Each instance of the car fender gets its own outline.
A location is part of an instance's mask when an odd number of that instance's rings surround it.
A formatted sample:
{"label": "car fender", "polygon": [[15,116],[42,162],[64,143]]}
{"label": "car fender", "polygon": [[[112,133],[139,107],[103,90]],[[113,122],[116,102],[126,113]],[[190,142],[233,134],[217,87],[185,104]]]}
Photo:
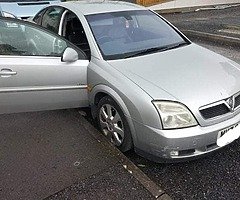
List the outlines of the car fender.
{"label": "car fender", "polygon": [[126,105],[122,99],[115,90],[114,90],[110,87],[106,85],[100,84],[101,85],[96,85],[96,86],[92,88],[91,92],[89,94],[89,99],[91,107],[91,110],[93,118],[97,117],[96,116],[96,106],[94,103],[96,95],[100,92],[104,93],[108,95],[113,98],[115,102],[119,105],[123,112],[125,116],[131,131],[133,141],[135,144],[136,138],[136,133],[132,119],[130,116],[130,113]]}

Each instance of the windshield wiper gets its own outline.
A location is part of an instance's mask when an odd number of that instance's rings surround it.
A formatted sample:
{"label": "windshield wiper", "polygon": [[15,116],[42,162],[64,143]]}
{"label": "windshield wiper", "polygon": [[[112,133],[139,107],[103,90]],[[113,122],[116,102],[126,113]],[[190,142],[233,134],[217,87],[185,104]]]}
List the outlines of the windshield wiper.
{"label": "windshield wiper", "polygon": [[144,55],[148,55],[146,54],[157,52],[164,51],[180,47],[181,46],[183,46],[188,44],[190,43],[184,42],[180,43],[164,46],[162,47],[155,47],[147,49],[146,49],[139,51],[131,53],[126,53],[126,56],[123,58],[128,58]]}
{"label": "windshield wiper", "polygon": [[166,46],[165,46],[164,50],[168,50],[176,48],[190,44],[187,42],[182,42],[180,43],[174,44]]}

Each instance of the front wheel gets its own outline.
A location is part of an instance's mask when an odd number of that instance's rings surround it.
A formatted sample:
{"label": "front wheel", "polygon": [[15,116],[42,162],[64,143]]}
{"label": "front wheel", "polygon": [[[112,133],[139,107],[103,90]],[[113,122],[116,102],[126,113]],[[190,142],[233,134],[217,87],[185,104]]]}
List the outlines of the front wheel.
{"label": "front wheel", "polygon": [[118,105],[111,97],[107,96],[105,96],[100,100],[98,104],[97,115],[97,119],[101,132],[106,136],[108,140],[116,146],[122,151],[124,152],[131,149],[132,147],[132,139],[129,126],[125,117],[121,109]]}

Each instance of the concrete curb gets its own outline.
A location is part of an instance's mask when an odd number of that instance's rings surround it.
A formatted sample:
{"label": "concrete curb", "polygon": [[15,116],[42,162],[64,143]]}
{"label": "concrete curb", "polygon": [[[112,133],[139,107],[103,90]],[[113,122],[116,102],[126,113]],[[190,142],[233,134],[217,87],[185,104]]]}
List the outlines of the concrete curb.
{"label": "concrete curb", "polygon": [[235,46],[239,48],[240,44],[240,39],[238,38],[227,36],[215,34],[203,32],[192,30],[182,30],[182,31],[185,35],[191,39],[192,38],[197,38],[210,41],[217,43],[225,44],[226,45]]}
{"label": "concrete curb", "polygon": [[171,197],[162,190],[159,185],[158,185],[154,182],[145,174],[132,162],[119,150],[113,145],[109,142],[107,140],[104,136],[100,133],[88,122],[84,119],[85,121],[83,124],[84,126],[91,134],[95,139],[107,148],[111,148],[111,153],[113,153],[118,159],[120,163],[127,172],[129,173],[147,189],[153,197],[154,198],[158,200],[171,200]]}

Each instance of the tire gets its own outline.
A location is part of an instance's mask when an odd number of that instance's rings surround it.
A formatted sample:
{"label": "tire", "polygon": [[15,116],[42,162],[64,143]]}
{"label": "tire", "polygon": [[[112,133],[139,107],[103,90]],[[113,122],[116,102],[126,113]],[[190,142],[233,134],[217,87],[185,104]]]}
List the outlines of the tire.
{"label": "tire", "polygon": [[130,129],[124,114],[119,106],[111,97],[107,96],[104,96],[99,102],[97,106],[97,122],[100,130],[107,138],[107,139],[119,149],[123,152],[125,152],[131,149],[133,145]]}

